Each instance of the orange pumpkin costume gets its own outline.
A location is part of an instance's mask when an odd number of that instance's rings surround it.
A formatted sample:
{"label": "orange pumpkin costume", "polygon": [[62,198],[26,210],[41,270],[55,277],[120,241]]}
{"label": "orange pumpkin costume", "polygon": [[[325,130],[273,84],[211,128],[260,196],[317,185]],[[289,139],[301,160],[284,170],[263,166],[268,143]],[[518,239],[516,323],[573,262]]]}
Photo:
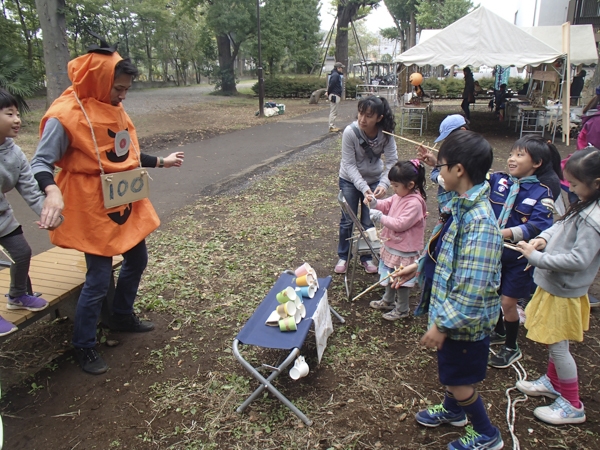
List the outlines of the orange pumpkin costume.
{"label": "orange pumpkin costume", "polygon": [[[114,256],[130,250],[160,225],[160,221],[148,198],[115,208],[105,209],[103,201],[100,164],[106,174],[130,170],[140,166],[139,146],[134,125],[121,104],[113,106],[109,100],[114,78],[115,66],[123,58],[115,51],[111,54],[99,53],[89,53],[68,62],[68,74],[72,84],[51,106],[42,119],[40,126],[40,136],[48,119],[58,118],[69,138],[69,146],[66,153],[56,164],[61,170],[55,180],[62,193],[65,205],[63,212],[64,223],[50,234],[51,243],[61,247],[76,249],[86,253],[103,256]],[[118,157],[115,151],[115,134],[126,129],[131,137],[131,144],[126,154]],[[77,99],[79,100],[93,127],[93,133],[97,146],[97,151],[89,124]]]}

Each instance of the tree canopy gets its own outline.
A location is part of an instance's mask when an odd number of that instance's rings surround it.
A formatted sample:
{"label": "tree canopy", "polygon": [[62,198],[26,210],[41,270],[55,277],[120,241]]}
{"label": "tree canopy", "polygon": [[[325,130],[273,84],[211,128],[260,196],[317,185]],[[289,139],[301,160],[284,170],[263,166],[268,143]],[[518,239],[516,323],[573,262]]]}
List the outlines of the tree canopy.
{"label": "tree canopy", "polygon": [[417,11],[416,19],[418,24],[421,29],[442,29],[453,23],[470,12],[473,7],[471,0],[430,0],[426,1],[420,1],[417,6]]}
{"label": "tree canopy", "polygon": [[394,36],[394,29],[387,29],[383,30],[382,35],[388,38],[394,38],[400,41],[401,51],[404,51],[416,44],[416,36],[418,32],[423,29],[439,29],[444,28],[469,13],[473,6],[472,0],[384,0],[385,4],[393,18],[396,25],[397,34]]}
{"label": "tree canopy", "polygon": [[[71,58],[85,53],[88,46],[97,41],[88,33],[89,29],[112,43],[119,43],[119,54],[132,59],[140,69],[142,80],[162,81],[171,80],[179,84],[199,81],[207,75],[222,91],[235,93],[235,71],[252,71],[256,67],[257,51],[256,1],[222,0],[83,0],[76,3],[67,2],[60,10],[66,20],[66,40]],[[262,20],[262,49],[269,72],[283,72],[306,73],[319,59],[318,50],[320,41],[319,0],[260,0]],[[30,77],[32,90],[44,83],[44,56],[39,16],[40,8],[57,4],[57,0],[36,0],[17,0],[3,0],[3,8],[0,17],[0,32],[3,46],[2,55],[12,61],[21,61]],[[0,79],[8,80],[8,63],[0,66]]]}

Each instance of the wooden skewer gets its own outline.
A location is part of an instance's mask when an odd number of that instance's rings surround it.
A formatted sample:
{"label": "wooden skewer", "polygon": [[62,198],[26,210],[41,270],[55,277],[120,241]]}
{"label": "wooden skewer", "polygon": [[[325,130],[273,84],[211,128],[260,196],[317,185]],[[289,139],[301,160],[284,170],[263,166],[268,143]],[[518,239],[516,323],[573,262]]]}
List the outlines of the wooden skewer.
{"label": "wooden skewer", "polygon": [[386,276],[385,278],[381,279],[371,286],[352,299],[352,301],[355,301],[356,300],[365,294],[369,292],[375,288],[375,287],[379,286],[381,282],[391,277],[395,271]]}
{"label": "wooden skewer", "polygon": [[383,133],[390,135],[397,138],[402,139],[406,141],[410,142],[414,144],[422,146],[426,148],[435,152],[438,152],[438,150],[432,147],[430,147],[418,142],[401,136],[390,133],[386,131],[383,131]]}
{"label": "wooden skewer", "polygon": [[[505,243],[504,242],[504,247],[507,248],[514,250],[518,250],[520,248],[511,244]],[[524,271],[526,271],[530,269],[531,267],[532,266],[528,263],[525,268]],[[522,254],[516,259],[520,259],[524,257],[526,255]]]}
{"label": "wooden skewer", "polygon": [[[368,288],[352,299],[353,302],[376,287],[382,282],[389,278],[393,276],[393,275],[398,269],[395,268],[393,272],[392,272],[382,279],[381,279],[377,282]],[[404,268],[400,267],[400,270]]]}

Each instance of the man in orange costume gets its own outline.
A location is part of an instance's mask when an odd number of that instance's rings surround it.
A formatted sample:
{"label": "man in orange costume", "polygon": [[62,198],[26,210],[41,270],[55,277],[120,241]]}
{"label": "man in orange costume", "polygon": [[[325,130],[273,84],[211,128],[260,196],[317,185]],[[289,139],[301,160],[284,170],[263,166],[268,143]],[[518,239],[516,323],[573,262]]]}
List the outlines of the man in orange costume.
{"label": "man in orange costume", "polygon": [[[68,73],[72,84],[50,107],[42,119],[40,127],[41,139],[31,165],[38,184],[47,196],[41,216],[41,225],[53,226],[64,216],[64,225],[49,233],[52,243],[61,247],[77,249],[85,253],[87,267],[86,280],[77,304],[72,342],[82,370],[97,375],[106,372],[108,367],[96,350],[96,329],[103,301],[107,295],[112,275],[112,256],[122,254],[124,258],[116,286],[113,304],[111,330],[131,332],[146,332],[155,328],[152,322],[140,320],[134,312],[133,307],[139,284],[148,259],[145,238],[160,225],[159,219],[148,198],[110,209],[105,209],[100,175],[127,171],[141,167],[180,167],[184,156],[183,152],[175,152],[164,158],[140,153],[135,127],[121,104],[138,72],[130,60],[121,58],[115,49],[103,43],[103,47],[98,47],[68,63]],[[54,181],[55,165],[61,169]]]}

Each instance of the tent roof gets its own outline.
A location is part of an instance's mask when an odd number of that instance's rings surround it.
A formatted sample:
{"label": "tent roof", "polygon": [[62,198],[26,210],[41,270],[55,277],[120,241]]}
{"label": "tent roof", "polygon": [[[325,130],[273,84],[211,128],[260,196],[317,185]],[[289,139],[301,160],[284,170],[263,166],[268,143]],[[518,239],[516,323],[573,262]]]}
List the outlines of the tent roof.
{"label": "tent roof", "polygon": [[[587,65],[596,64],[598,61],[598,56],[597,47],[594,36],[593,25],[570,25],[570,64],[577,65],[583,64]],[[558,51],[562,51],[562,26],[540,26],[536,27],[520,27],[520,28]]]}
{"label": "tent roof", "polygon": [[477,66],[485,65],[490,66],[500,65],[504,67],[513,65],[519,67],[530,65],[536,66],[542,63],[553,62],[562,55],[561,51],[555,49],[481,6],[475,10],[414,47],[399,55],[394,61],[409,65],[415,64],[419,66],[427,65],[462,66],[472,65]]}

